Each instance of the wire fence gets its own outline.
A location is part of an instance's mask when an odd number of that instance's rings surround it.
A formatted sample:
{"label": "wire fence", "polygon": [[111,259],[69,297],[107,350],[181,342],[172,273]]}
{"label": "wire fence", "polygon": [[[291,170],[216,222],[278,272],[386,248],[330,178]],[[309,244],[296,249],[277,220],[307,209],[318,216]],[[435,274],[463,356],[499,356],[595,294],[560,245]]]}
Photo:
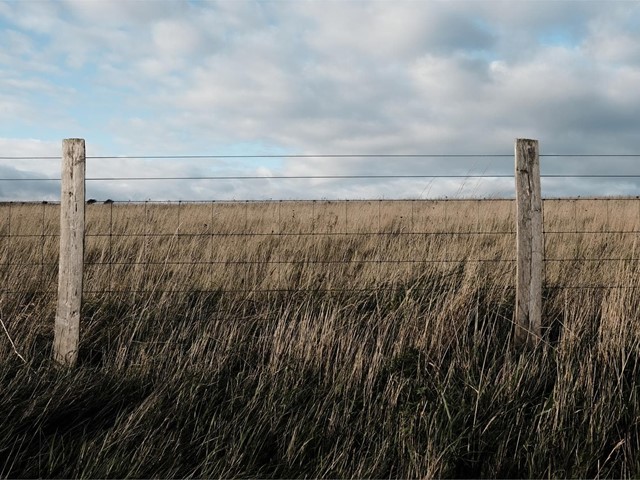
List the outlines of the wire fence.
{"label": "wire fence", "polygon": [[[447,201],[378,201],[185,202],[115,202],[90,204],[86,209],[85,294],[118,293],[238,292],[362,291],[404,288],[412,279],[420,278],[428,268],[450,273],[462,264],[505,264],[510,273],[513,269],[513,241],[504,241],[515,234],[510,228],[511,200],[491,200],[492,222],[502,222],[498,228],[478,222],[462,221],[453,226],[444,221],[449,211],[462,208],[470,214],[478,214],[487,204],[480,201],[457,202],[456,206]],[[3,218],[5,293],[23,294],[35,288],[9,290],[17,284],[8,277],[28,278],[24,268],[41,279],[35,283],[39,292],[54,293],[58,235],[57,220],[58,204],[6,204],[0,207]],[[474,247],[484,237],[511,249],[511,258],[502,258],[498,253],[481,255]],[[464,250],[453,251],[457,242]],[[40,220],[27,224],[27,218]]]}
{"label": "wire fence", "polygon": [[[282,200],[164,201],[89,200],[86,212],[85,295],[167,295],[180,293],[349,292],[428,290],[431,277],[453,282],[467,275],[490,279],[508,290],[515,289],[515,203],[513,199],[487,198],[477,199]],[[640,277],[640,198],[547,198],[544,202],[544,285],[549,291],[579,289],[638,289],[640,284],[628,280]],[[59,240],[59,203],[47,202],[0,202],[0,260],[3,295],[13,295],[28,300],[32,295],[56,293]],[[513,178],[513,174],[440,174],[209,175],[88,176],[87,182],[104,183],[125,181],[144,189],[145,182],[290,180],[295,181],[322,180],[475,179],[483,180]],[[297,155],[251,156],[183,155],[179,156],[91,157],[87,160],[124,159],[247,159],[251,158],[348,159],[360,158],[415,159],[513,158],[509,155]],[[636,179],[638,174],[553,174],[540,175],[543,179]],[[23,178],[6,176],[0,184],[16,182],[59,182],[60,178],[38,177]],[[0,157],[0,160],[59,160],[59,157]],[[594,155],[540,155],[544,157],[598,157]],[[640,155],[605,155],[609,157],[632,158]]]}
{"label": "wire fence", "polygon": [[611,198],[547,199],[544,206],[545,272],[544,285],[549,289],[639,289],[640,283],[628,281],[640,278],[640,198]]}

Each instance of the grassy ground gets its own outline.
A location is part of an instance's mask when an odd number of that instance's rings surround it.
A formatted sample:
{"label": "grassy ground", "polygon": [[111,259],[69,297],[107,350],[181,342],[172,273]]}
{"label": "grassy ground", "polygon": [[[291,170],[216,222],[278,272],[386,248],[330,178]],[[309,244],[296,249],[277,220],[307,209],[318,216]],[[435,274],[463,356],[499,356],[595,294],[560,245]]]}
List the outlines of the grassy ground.
{"label": "grassy ground", "polygon": [[0,312],[5,331],[0,332],[0,477],[640,477],[640,295],[639,252],[640,200],[564,200],[545,203],[546,259],[544,315],[545,339],[538,349],[519,351],[512,345],[515,265],[513,204],[509,201],[240,203],[161,205],[88,205],[87,264],[79,366],[71,370],[58,369],[50,362],[55,310],[57,205],[0,205],[0,261],[4,282]]}

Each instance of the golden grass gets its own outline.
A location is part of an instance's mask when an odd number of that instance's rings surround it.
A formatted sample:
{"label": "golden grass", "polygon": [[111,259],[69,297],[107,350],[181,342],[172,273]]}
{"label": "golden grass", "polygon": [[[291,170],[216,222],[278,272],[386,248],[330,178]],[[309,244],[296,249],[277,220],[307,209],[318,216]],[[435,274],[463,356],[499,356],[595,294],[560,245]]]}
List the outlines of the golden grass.
{"label": "golden grass", "polygon": [[545,340],[537,350],[518,352],[511,344],[515,272],[514,202],[510,201],[386,201],[88,205],[87,210],[85,297],[79,367],[71,372],[56,370],[50,362],[55,293],[56,279],[58,212],[56,205],[0,205],[0,261],[4,282],[0,314],[26,365],[16,355],[5,334],[0,341],[0,403],[9,419],[0,430],[0,476],[133,477],[557,477],[637,477],[640,473],[640,295],[639,251],[640,199],[626,200],[566,200],[545,202],[546,281],[543,318]]}
{"label": "golden grass", "polygon": [[[281,290],[393,288],[412,284],[416,279],[434,272],[441,274],[459,270],[462,262],[466,271],[489,282],[513,286],[515,265],[514,202],[507,200],[484,201],[377,201],[255,202],[87,205],[87,220],[85,288],[86,292],[169,290]],[[640,226],[640,200],[546,200],[545,205],[545,275],[547,285],[579,287],[625,285],[621,272],[634,276]],[[4,266],[7,284],[17,277],[26,288],[56,290],[55,267],[57,260],[58,209],[57,205],[7,204],[0,206],[1,231],[0,264]]]}

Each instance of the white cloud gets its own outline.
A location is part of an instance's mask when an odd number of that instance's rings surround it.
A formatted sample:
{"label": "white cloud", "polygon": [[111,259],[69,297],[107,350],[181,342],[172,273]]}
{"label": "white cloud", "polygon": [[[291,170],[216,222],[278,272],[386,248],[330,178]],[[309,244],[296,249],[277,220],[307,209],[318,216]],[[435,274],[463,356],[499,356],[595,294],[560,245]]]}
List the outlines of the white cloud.
{"label": "white cloud", "polygon": [[[515,136],[540,137],[543,152],[638,152],[640,62],[639,5],[626,2],[303,2],[149,2],[68,0],[56,3],[0,3],[0,15],[8,25],[0,39],[0,125],[14,136],[17,117],[26,137],[63,135],[62,129],[86,132],[93,150],[108,153],[198,153],[237,149],[239,145],[272,145],[279,151],[302,153],[509,153]],[[414,172],[449,170],[466,173],[470,164],[415,161],[396,164],[389,161],[315,159],[283,161],[280,172],[393,172],[402,167]],[[100,172],[172,170],[171,162],[137,165],[118,162],[100,164]],[[379,182],[354,187],[354,195],[387,191]],[[151,192],[190,195],[184,184],[174,187],[147,187]],[[222,191],[229,195],[254,194],[250,186],[227,184]],[[282,186],[283,195],[307,194],[307,187],[294,184]],[[200,173],[207,166],[182,162],[179,168]],[[596,164],[565,161],[564,167],[597,168]],[[326,184],[342,195],[348,187]],[[193,185],[193,192],[208,191],[201,185]]]}
{"label": "white cloud", "polygon": [[191,55],[198,49],[201,43],[202,39],[198,31],[195,30],[188,22],[172,20],[163,20],[154,24],[152,28],[152,37],[155,45],[161,55],[173,56]]}
{"label": "white cloud", "polygon": [[9,19],[17,26],[30,32],[34,32],[40,34],[48,34],[53,32],[59,24],[59,11],[58,7],[55,3],[41,2],[32,1],[34,2],[5,2],[6,8],[0,11],[1,14]]}
{"label": "white cloud", "polygon": [[44,156],[53,156],[60,155],[62,142],[53,142],[27,138],[23,139],[0,138],[0,151],[2,152],[1,156],[33,156],[37,157]]}
{"label": "white cloud", "polygon": [[411,2],[401,1],[391,5],[385,2],[309,2],[296,4],[296,11],[310,22],[311,28],[305,31],[305,38],[314,49],[329,57],[342,56],[353,59],[361,56],[379,61],[403,62],[432,50],[449,53],[462,49],[479,50],[490,48],[493,38],[474,17],[477,11],[476,4],[472,3]]}
{"label": "white cloud", "polygon": [[605,65],[619,66],[624,65],[632,65],[636,68],[640,68],[640,37],[637,32],[640,27],[640,8],[636,5],[628,5],[628,7],[615,12],[611,17],[599,17],[589,22],[589,37],[585,40],[583,48],[594,60]]}
{"label": "white cloud", "polygon": [[61,2],[68,13],[77,19],[79,25],[109,27],[133,26],[138,28],[156,20],[182,14],[187,10],[187,2],[176,2],[169,0],[137,1],[122,0],[100,1],[74,0],[64,0]]}

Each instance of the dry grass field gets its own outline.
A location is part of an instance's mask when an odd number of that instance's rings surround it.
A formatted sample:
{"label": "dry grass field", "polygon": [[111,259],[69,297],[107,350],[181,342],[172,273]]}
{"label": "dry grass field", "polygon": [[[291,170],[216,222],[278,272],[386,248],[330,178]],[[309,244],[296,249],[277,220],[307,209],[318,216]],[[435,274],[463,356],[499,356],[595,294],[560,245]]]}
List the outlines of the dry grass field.
{"label": "dry grass field", "polygon": [[506,200],[463,201],[231,202],[165,204],[93,204],[87,206],[85,294],[78,368],[67,372],[50,364],[57,269],[58,206],[50,204],[0,204],[0,269],[3,281],[0,308],[0,404],[4,420],[0,426],[0,477],[639,477],[640,470],[640,199],[545,200],[544,342],[535,350],[518,351],[511,343],[515,272],[515,202]]}

